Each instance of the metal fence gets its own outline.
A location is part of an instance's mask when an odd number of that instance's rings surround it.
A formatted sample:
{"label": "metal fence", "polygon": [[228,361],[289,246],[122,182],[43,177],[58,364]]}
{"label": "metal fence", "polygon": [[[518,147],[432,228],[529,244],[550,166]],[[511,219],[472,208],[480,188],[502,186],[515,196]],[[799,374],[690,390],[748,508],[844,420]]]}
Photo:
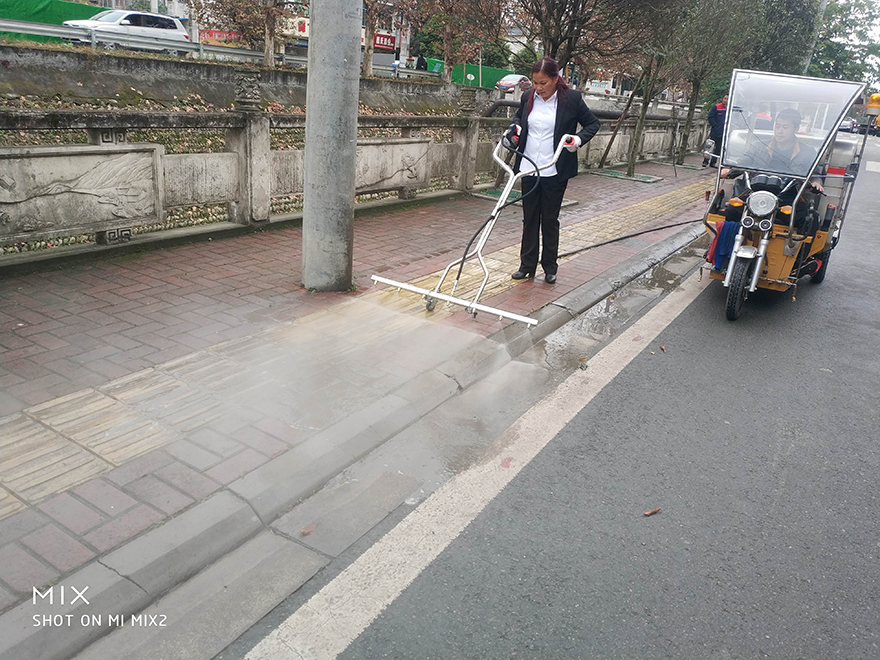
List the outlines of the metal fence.
{"label": "metal fence", "polygon": [[[85,42],[96,48],[107,45],[131,49],[184,54],[191,53],[196,59],[212,59],[245,62],[263,62],[264,52],[241,48],[186,42],[175,40],[133,35],[123,35],[116,32],[91,28],[71,27],[23,21],[0,19],[0,32],[7,32],[54,37],[70,42],[79,43]],[[391,77],[405,77],[431,79],[440,79],[440,73],[399,68],[394,66],[374,64],[374,72]],[[307,67],[307,58],[280,53],[275,53],[275,61],[283,66]]]}

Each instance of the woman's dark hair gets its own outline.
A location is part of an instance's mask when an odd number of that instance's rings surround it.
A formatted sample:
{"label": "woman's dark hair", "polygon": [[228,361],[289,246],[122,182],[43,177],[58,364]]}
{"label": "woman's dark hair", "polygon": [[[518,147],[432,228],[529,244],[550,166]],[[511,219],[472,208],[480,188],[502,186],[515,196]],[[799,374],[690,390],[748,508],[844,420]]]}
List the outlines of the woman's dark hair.
{"label": "woman's dark hair", "polygon": [[[570,88],[560,73],[558,62],[554,59],[548,56],[544,56],[535,63],[532,68],[532,75],[541,72],[551,78],[556,78],[556,82],[557,88],[566,89]],[[535,92],[532,90],[528,100],[528,110],[530,113],[532,106]]]}

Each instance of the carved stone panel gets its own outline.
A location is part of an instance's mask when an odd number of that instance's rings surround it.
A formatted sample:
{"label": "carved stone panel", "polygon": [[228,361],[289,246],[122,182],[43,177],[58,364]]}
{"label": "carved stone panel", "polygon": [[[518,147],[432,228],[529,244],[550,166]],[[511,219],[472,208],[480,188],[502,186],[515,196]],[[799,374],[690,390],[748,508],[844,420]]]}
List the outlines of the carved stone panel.
{"label": "carved stone panel", "polygon": [[285,195],[295,194],[303,192],[304,158],[304,150],[278,150],[271,152],[271,178],[270,193],[272,197],[279,197]]}
{"label": "carved stone panel", "polygon": [[97,232],[155,222],[163,220],[161,156],[164,150],[160,145],[140,145],[41,147],[0,147],[0,240],[34,240],[74,234]]}
{"label": "carved stone panel", "polygon": [[356,193],[375,192],[411,188],[427,187],[430,179],[429,147],[431,143],[430,139],[394,138],[390,139],[376,139],[358,140],[356,162]]}
{"label": "carved stone panel", "polygon": [[214,154],[185,154],[165,155],[162,160],[164,170],[165,200],[166,208],[204,204],[212,204],[237,201],[239,197],[239,155],[234,153],[216,153]]}

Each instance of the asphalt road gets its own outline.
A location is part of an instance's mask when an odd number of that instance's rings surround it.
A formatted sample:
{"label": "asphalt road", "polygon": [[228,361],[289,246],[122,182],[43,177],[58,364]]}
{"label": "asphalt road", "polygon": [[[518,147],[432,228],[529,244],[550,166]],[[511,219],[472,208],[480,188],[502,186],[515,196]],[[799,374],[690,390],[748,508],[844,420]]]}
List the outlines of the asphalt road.
{"label": "asphalt road", "polygon": [[[735,324],[724,319],[725,291],[718,282],[692,278],[675,285],[696,262],[694,253],[663,266],[552,335],[524,357],[425,418],[356,467],[349,476],[356,481],[381,471],[412,475],[424,484],[422,497],[413,498],[220,655],[217,659],[366,658],[880,658],[880,609],[878,605],[878,437],[880,240],[870,192],[880,186],[880,141],[872,138],[840,242],[822,285],[803,280],[795,293],[756,292]],[[590,356],[583,371],[576,369],[577,355]]]}
{"label": "asphalt road", "polygon": [[[725,291],[714,281],[563,428],[348,648],[340,658],[880,658],[880,533],[878,392],[880,388],[880,244],[878,214],[871,193],[880,186],[880,141],[871,140],[838,248],[834,251],[824,284],[801,283],[795,294],[753,293],[737,323],[724,320]],[[659,507],[660,513],[646,518],[642,512]]]}

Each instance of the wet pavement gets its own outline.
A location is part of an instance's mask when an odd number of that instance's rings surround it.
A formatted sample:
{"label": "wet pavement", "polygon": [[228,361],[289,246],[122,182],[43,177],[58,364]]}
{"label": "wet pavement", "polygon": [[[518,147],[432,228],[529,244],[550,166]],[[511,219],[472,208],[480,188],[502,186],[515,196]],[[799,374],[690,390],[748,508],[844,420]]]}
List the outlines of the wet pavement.
{"label": "wet pavement", "polygon": [[[0,625],[0,658],[22,657],[35,643],[45,647],[44,657],[65,658],[104,634],[108,626],[53,631],[29,628],[32,590],[93,575],[122,611],[136,612],[211,563],[274,532],[307,548],[300,563],[314,573],[399,505],[481,457],[492,438],[491,403],[516,377],[529,378],[529,360],[564,372],[601,343],[676,276],[676,259],[663,262],[633,287],[619,288],[700,234],[696,227],[671,227],[579,252],[588,246],[649,228],[701,217],[712,171],[645,164],[638,172],[664,178],[651,184],[586,175],[573,179],[566,195],[579,203],[562,210],[561,252],[577,252],[561,262],[557,285],[508,278],[518,265],[519,208],[505,210],[485,250],[492,277],[480,302],[540,320],[534,329],[446,304],[429,313],[419,295],[368,285],[372,273],[430,288],[493,208],[492,201],[462,196],[370,211],[355,222],[355,292],[317,295],[299,286],[300,229],[287,227],[0,279]],[[330,500],[308,499],[365,456],[382,451],[436,407],[470,390],[468,425],[446,435],[451,445],[428,461],[416,451],[413,464],[427,465],[408,474],[378,473],[334,492]],[[475,267],[466,269],[456,295],[468,295],[480,280]],[[303,535],[316,510],[333,522]],[[265,551],[270,562],[290,551],[270,544]],[[351,504],[369,502],[353,522]]]}

